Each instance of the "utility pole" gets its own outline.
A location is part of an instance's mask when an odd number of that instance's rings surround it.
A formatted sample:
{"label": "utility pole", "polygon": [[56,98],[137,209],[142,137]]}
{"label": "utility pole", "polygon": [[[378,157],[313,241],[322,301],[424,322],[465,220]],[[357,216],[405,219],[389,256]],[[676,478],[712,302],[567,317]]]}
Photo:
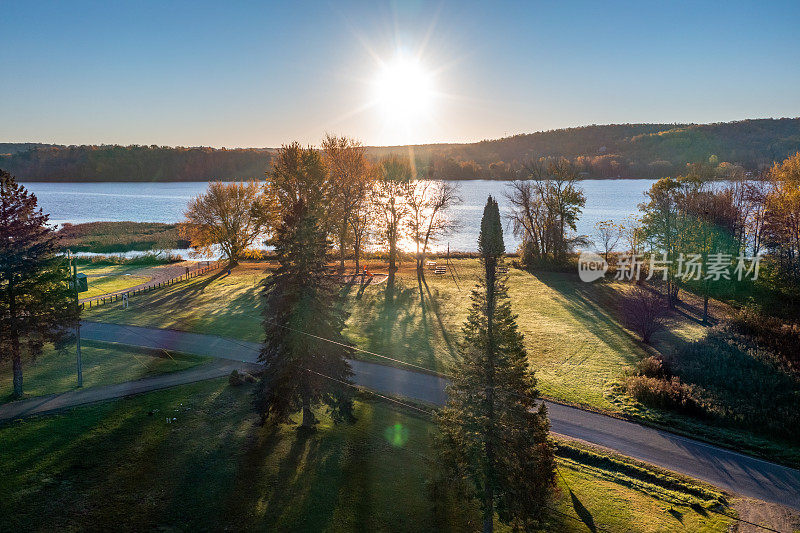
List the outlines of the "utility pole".
{"label": "utility pole", "polygon": [[[78,313],[78,321],[76,325],[76,350],[77,358],[76,362],[77,366],[77,380],[79,389],[83,386],[82,367],[81,345],[80,324],[80,317]],[[79,291],[77,275],[77,266],[73,256],[69,250],[67,251],[72,271],[72,280],[75,293],[75,303],[76,309],[79,309]]]}

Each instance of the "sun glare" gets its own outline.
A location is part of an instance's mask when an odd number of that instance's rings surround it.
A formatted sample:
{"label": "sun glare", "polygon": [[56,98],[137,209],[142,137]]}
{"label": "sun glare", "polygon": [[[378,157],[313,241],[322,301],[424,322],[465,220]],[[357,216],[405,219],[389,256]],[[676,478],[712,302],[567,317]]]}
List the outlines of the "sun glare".
{"label": "sun glare", "polygon": [[398,57],[392,62],[383,65],[375,80],[375,99],[389,127],[402,127],[406,130],[419,121],[429,119],[434,96],[433,76],[427,71],[419,61],[402,57]]}

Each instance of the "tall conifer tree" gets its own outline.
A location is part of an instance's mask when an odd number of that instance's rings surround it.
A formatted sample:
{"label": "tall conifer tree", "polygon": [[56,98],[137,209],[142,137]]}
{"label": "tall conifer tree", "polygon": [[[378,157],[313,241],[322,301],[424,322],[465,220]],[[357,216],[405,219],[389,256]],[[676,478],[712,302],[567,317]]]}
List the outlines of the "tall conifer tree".
{"label": "tall conifer tree", "polygon": [[439,415],[441,435],[438,445],[446,475],[461,481],[466,493],[480,500],[484,520],[483,531],[492,531],[495,512],[502,522],[527,528],[537,523],[543,516],[554,480],[553,450],[548,437],[549,423],[545,405],[537,403],[538,394],[534,373],[529,367],[522,334],[518,331],[505,284],[505,276],[498,276],[498,266],[503,264],[504,245],[498,203],[490,196],[485,207],[478,242],[485,274],[471,294],[472,306],[462,330],[463,336],[452,383],[448,390],[448,402]]}
{"label": "tall conifer tree", "polygon": [[14,397],[21,397],[23,393],[22,359],[38,356],[47,342],[60,342],[77,323],[78,309],[68,282],[69,274],[65,258],[57,254],[58,246],[55,231],[48,224],[48,218],[37,205],[37,198],[31,194],[8,173],[0,170],[0,358],[8,358],[12,361]]}
{"label": "tall conifer tree", "polygon": [[264,376],[256,393],[255,406],[264,421],[270,418],[283,423],[298,410],[302,410],[302,428],[311,428],[316,422],[311,408],[321,404],[328,407],[335,421],[352,418],[352,389],[349,382],[352,374],[347,358],[352,356],[352,349],[342,334],[347,316],[340,303],[338,285],[326,271],[327,255],[331,248],[324,219],[326,206],[313,184],[306,184],[303,176],[316,175],[324,170],[318,155],[311,149],[304,149],[291,145],[283,150],[299,152],[300,166],[288,170],[291,182],[297,185],[292,194],[277,195],[279,212],[284,215],[272,239],[279,265],[265,280],[263,288],[265,343],[259,359],[264,365]]}

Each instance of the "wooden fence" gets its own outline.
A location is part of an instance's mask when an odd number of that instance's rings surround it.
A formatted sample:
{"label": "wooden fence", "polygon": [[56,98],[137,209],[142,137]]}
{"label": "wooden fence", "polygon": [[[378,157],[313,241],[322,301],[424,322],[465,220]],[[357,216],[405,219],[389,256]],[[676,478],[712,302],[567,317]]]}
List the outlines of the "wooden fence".
{"label": "wooden fence", "polygon": [[130,299],[130,297],[156,289],[173,285],[177,283],[191,279],[221,268],[224,266],[225,262],[221,261],[207,262],[206,266],[199,267],[189,270],[184,274],[134,289],[126,291],[121,291],[117,293],[103,295],[83,300],[80,303],[82,308],[89,308],[96,307],[102,304],[116,302],[124,299],[126,294]]}

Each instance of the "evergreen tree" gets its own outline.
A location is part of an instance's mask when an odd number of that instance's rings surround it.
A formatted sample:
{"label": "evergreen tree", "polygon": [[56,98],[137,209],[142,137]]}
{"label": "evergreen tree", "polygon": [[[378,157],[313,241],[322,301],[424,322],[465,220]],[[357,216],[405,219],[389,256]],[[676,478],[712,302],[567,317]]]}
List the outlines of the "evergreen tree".
{"label": "evergreen tree", "polygon": [[342,334],[347,315],[340,306],[337,287],[326,273],[326,254],[330,247],[325,230],[316,215],[300,199],[286,214],[273,239],[279,267],[265,280],[263,290],[265,343],[259,358],[264,364],[264,376],[256,393],[255,406],[264,421],[271,417],[277,422],[285,422],[297,409],[302,409],[302,428],[310,428],[317,422],[310,408],[323,403],[330,409],[334,420],[352,419],[352,389],[349,385],[352,372],[346,358],[352,355],[352,349]]}
{"label": "evergreen tree", "polygon": [[465,489],[460,493],[480,500],[484,521],[483,531],[492,531],[495,511],[503,523],[529,528],[542,518],[554,480],[554,462],[552,446],[548,438],[549,424],[545,404],[537,404],[536,378],[529,366],[522,335],[518,330],[503,277],[498,277],[497,268],[502,262],[504,247],[498,204],[490,196],[484,209],[479,244],[485,274],[471,294],[472,305],[463,329],[463,339],[459,347],[459,357],[448,393],[448,402],[438,415],[441,434],[438,445],[446,477],[460,481],[456,485]]}
{"label": "evergreen tree", "polygon": [[37,198],[31,194],[8,173],[0,170],[0,358],[8,358],[12,360],[14,397],[21,397],[23,393],[22,359],[39,356],[45,343],[63,341],[68,330],[76,325],[78,314],[73,292],[68,285],[68,270],[64,256],[57,255],[58,247],[55,231],[48,224],[48,218],[37,205]]}

